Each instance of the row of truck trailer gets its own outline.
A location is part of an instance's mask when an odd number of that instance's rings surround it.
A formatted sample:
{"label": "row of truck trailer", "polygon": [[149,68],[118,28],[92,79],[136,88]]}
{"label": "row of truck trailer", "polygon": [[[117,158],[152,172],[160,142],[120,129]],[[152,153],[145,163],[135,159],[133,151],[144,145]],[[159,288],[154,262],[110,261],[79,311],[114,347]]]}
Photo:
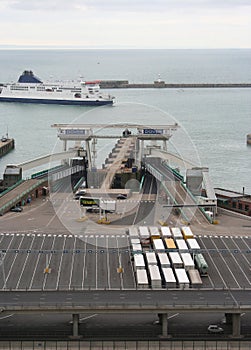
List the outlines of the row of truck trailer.
{"label": "row of truck trailer", "polygon": [[203,286],[201,276],[206,276],[208,272],[208,266],[203,256],[200,251],[200,247],[190,227],[186,226],[180,227],[169,227],[165,226],[161,227],[134,226],[129,228],[128,232],[137,287],[140,288],[150,288],[154,289],[163,288],[187,288],[192,287],[194,288]]}

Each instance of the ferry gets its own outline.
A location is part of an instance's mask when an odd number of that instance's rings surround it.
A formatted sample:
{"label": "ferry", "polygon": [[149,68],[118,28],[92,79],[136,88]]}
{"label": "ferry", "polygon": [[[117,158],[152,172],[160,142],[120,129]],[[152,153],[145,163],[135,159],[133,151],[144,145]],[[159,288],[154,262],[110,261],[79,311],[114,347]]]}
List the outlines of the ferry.
{"label": "ferry", "polygon": [[55,83],[43,83],[39,78],[34,75],[32,71],[25,70],[19,78],[17,83],[3,84],[0,87],[0,102],[13,102],[30,103],[49,104],[70,105],[91,106],[113,105],[114,101],[114,97],[100,92],[100,87],[99,85],[100,81],[91,81],[81,82],[74,85]]}

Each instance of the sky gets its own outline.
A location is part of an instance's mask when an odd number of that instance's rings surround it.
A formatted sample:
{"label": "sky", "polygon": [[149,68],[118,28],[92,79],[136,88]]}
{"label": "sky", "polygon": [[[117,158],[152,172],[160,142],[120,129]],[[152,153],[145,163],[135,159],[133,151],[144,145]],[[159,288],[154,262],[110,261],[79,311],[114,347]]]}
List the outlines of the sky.
{"label": "sky", "polygon": [[251,0],[0,0],[0,20],[1,24],[0,39],[0,48],[25,47],[100,48],[174,49],[201,48],[251,48]]}

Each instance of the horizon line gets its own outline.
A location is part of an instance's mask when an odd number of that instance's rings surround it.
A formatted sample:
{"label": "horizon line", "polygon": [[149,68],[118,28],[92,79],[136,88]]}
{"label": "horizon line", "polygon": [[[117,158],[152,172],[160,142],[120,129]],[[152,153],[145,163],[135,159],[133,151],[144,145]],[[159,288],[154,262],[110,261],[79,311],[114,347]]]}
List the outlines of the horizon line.
{"label": "horizon line", "polygon": [[42,45],[1,45],[0,43],[0,50],[27,50],[31,49],[38,50],[46,49],[51,50],[72,50],[76,49],[81,50],[250,50],[251,48],[251,47],[200,47],[174,48],[146,47],[140,47],[142,48],[134,47],[117,47],[119,46],[111,47],[94,47],[72,46],[64,46]]}

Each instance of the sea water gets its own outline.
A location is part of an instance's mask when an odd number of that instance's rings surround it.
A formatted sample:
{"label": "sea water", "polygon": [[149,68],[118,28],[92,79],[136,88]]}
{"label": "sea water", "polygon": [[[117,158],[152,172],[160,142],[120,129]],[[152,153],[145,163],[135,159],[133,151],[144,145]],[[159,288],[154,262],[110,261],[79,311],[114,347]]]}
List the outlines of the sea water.
{"label": "sea water", "polygon": [[[97,108],[70,106],[35,105],[12,103],[0,103],[0,137],[8,132],[9,136],[15,138],[16,149],[0,159],[0,178],[7,164],[18,164],[45,154],[49,154],[62,149],[62,144],[57,138],[57,129],[50,127],[55,123],[85,123],[110,124],[127,122],[146,125],[169,124],[178,123],[180,127],[173,135],[169,143],[169,149],[198,165],[208,167],[214,186],[240,191],[244,188],[246,193],[251,193],[251,148],[246,143],[246,135],[251,132],[251,88],[195,88],[191,89],[113,89],[108,91],[117,98],[114,107],[105,106]],[[251,50],[1,50],[0,55],[0,83],[17,81],[20,74],[26,69],[31,70],[44,81],[99,80],[128,80],[132,83],[151,83],[159,78],[169,83],[251,83]],[[98,156],[96,160],[97,166],[101,165],[116,141],[98,141]],[[99,130],[100,134],[109,132],[106,130]]]}

